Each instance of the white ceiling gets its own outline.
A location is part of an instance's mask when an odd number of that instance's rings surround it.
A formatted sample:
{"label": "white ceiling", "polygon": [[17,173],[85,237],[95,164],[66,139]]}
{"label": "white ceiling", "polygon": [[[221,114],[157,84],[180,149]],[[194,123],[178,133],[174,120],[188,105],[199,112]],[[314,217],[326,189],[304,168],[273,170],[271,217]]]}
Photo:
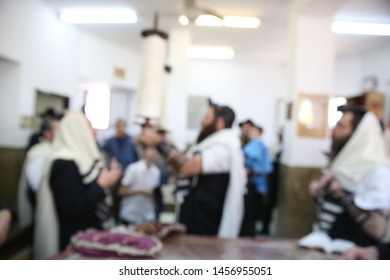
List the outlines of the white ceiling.
{"label": "white ceiling", "polygon": [[[236,57],[243,59],[260,59],[284,61],[287,59],[288,17],[291,0],[195,0],[196,6],[209,9],[220,15],[232,15],[259,16],[262,22],[259,29],[242,29],[207,27],[188,26],[192,32],[192,44],[197,45],[208,45],[231,46],[236,50]],[[184,11],[191,12],[185,8],[185,0],[43,0],[58,13],[64,8],[79,7],[128,7],[134,9],[138,15],[138,22],[130,25],[76,25],[79,28],[137,51],[141,49],[141,30],[150,29],[153,25],[153,15],[156,11],[160,14],[159,29],[169,32],[173,28],[178,28],[177,16]],[[305,14],[316,16],[329,16],[337,19],[380,22],[390,23],[390,0],[306,0],[307,4],[303,10]],[[354,35],[339,35],[334,35],[336,44],[336,55],[341,56],[360,53],[379,46],[390,41],[390,37]]]}

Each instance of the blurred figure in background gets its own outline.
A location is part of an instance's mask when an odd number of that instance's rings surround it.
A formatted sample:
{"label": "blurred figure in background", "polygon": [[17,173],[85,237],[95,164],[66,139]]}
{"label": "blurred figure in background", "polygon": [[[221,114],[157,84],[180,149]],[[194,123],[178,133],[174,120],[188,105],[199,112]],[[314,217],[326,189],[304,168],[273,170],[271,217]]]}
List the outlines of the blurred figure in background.
{"label": "blurred figure in background", "polygon": [[254,123],[249,119],[240,123],[239,124],[240,130],[241,128],[241,133],[240,138],[242,148],[243,147],[248,143],[250,139],[249,135],[250,131],[254,126]]}
{"label": "blurred figure in background", "polygon": [[138,160],[138,156],[135,145],[134,145],[132,137],[126,133],[126,129],[127,123],[122,119],[118,119],[115,126],[116,130],[115,135],[107,140],[103,147],[103,150],[107,155],[109,159],[116,158],[121,165],[123,170],[130,164]]}
{"label": "blurred figure in background", "polygon": [[121,221],[127,224],[139,224],[156,220],[154,199],[153,194],[154,189],[158,187],[160,176],[160,170],[152,163],[155,161],[157,154],[155,147],[149,146],[143,146],[142,151],[142,159],[128,166],[121,181],[121,186],[119,189],[119,195],[122,197],[119,214]]}
{"label": "blurred figure in background", "polygon": [[42,183],[37,192],[37,207],[34,238],[34,252],[35,258],[41,259],[57,253],[69,244],[71,236],[79,231],[89,228],[108,228],[111,224],[110,209],[112,202],[108,189],[118,181],[122,173],[120,164],[113,158],[110,167],[105,167],[104,161],[96,143],[91,126],[85,115],[77,111],[69,112],[62,120],[54,139],[52,153],[45,164],[44,175]]}
{"label": "blurred figure in background", "polygon": [[[164,209],[162,191],[161,192],[162,187],[163,187],[168,184],[170,175],[171,175],[171,167],[167,162],[164,157],[160,154],[157,154],[157,157],[154,163],[160,171],[160,181],[158,187],[154,189],[154,194],[156,213],[156,219],[159,220],[159,217],[161,213]],[[167,137],[166,137],[168,132],[164,129],[158,129],[156,132],[162,136],[163,141],[169,141]]]}
{"label": "blurred figure in background", "polygon": [[44,164],[45,161],[52,151],[52,142],[54,137],[55,131],[59,124],[59,120],[55,119],[47,119],[42,122],[40,133],[41,137],[40,142],[34,145],[27,153],[19,182],[18,193],[18,221],[20,226],[25,226],[30,224],[33,222],[33,218],[36,206],[36,192],[42,179]]}
{"label": "blurred figure in background", "polygon": [[274,207],[277,205],[278,197],[279,173],[279,165],[281,157],[283,150],[283,129],[280,129],[277,136],[277,141],[271,148],[270,152],[270,156],[272,160],[273,170],[268,176],[268,189],[264,205],[263,222],[263,227],[261,233],[266,234],[270,233],[269,227],[272,222],[272,216]]}
{"label": "blurred figure in background", "polygon": [[390,127],[387,127],[384,132],[384,137],[386,146],[386,150],[389,157],[390,157]]}
{"label": "blurred figure in background", "polygon": [[59,120],[62,116],[56,113],[56,112],[53,108],[49,107],[39,116],[41,121],[40,125],[41,129],[39,132],[33,133],[30,137],[29,142],[26,149],[28,153],[30,148],[39,143],[46,140],[44,139],[47,138],[43,135],[42,134],[42,125],[44,125],[45,121],[52,121]]}
{"label": "blurred figure in background", "polygon": [[[258,218],[263,219],[265,199],[268,191],[268,183],[267,178],[268,174],[272,172],[273,168],[267,149],[261,139],[263,128],[254,125],[250,130],[249,135],[250,140],[243,148],[245,160],[245,165],[248,176],[247,193],[245,199],[245,213],[241,231],[241,236],[255,236],[255,223]],[[264,226],[263,222],[263,233],[268,235],[268,223]]]}
{"label": "blurred figure in background", "polygon": [[[127,122],[122,119],[118,119],[116,122],[115,127],[116,128],[115,135],[107,140],[103,146],[102,150],[105,152],[106,157],[110,161],[113,157],[119,162],[123,171],[127,168],[129,164],[136,162],[139,158],[136,146],[132,137],[126,133]],[[120,185],[120,180],[117,185],[112,188],[113,204],[113,213],[116,220],[118,220],[119,216],[119,211],[120,199],[122,199],[118,196],[118,192]]]}

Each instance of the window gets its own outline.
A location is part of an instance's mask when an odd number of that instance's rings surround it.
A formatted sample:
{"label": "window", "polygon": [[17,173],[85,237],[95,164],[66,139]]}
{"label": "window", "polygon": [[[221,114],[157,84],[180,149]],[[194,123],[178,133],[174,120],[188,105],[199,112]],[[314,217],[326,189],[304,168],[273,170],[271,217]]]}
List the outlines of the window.
{"label": "window", "polygon": [[300,94],[298,98],[298,113],[297,120],[298,128],[297,132],[299,137],[314,137],[323,138],[327,136],[328,130],[327,123],[328,125],[328,106],[329,98],[327,95],[311,94]]}
{"label": "window", "polygon": [[339,111],[338,112],[338,107],[346,104],[347,102],[346,98],[344,97],[332,97],[329,99],[328,116],[328,126],[331,128],[335,127],[335,126],[340,119],[343,113]]}

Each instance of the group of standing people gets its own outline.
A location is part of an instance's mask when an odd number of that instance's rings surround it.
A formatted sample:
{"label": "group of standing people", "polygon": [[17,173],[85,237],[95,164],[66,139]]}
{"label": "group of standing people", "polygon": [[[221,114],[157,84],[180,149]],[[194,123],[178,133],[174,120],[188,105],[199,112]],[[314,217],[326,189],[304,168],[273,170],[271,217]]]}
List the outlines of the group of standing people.
{"label": "group of standing people", "polygon": [[[123,175],[121,179],[115,187],[113,192],[114,200],[114,208],[113,206],[114,217],[120,222],[128,224],[137,224],[157,220],[163,209],[162,202],[161,188],[168,183],[168,179],[170,174],[170,170],[164,159],[158,155],[155,147],[143,144],[138,137],[133,138],[126,133],[126,121],[119,119],[116,123],[116,131],[115,135],[107,140],[102,148],[105,155],[109,160],[115,158],[119,161],[123,170]],[[153,127],[149,120],[145,120],[141,125],[142,131],[149,127]],[[167,130],[162,129],[158,129],[157,133],[166,139]]]}
{"label": "group of standing people", "polygon": [[[42,153],[32,152],[40,146],[32,147],[27,158],[24,172],[28,190],[32,189],[35,197],[34,212],[30,212],[30,220],[34,219],[35,224],[34,241],[34,258],[42,258],[54,254],[68,245],[72,235],[78,231],[90,228],[110,228],[115,222],[112,218],[112,210],[117,202],[117,223],[134,224],[156,220],[158,216],[154,200],[155,190],[168,179],[167,169],[163,172],[155,165],[158,154],[163,167],[168,166],[190,179],[184,202],[181,206],[179,221],[186,225],[189,234],[213,235],[226,238],[234,238],[239,236],[248,215],[247,207],[253,207],[244,199],[250,185],[257,193],[264,194],[267,190],[267,183],[264,176],[272,171],[272,163],[258,162],[257,155],[267,156],[267,152],[260,139],[261,129],[254,126],[250,133],[251,140],[243,147],[238,136],[231,129],[235,120],[235,112],[229,107],[211,103],[201,123],[202,127],[196,143],[186,154],[180,152],[165,137],[166,131],[157,130],[149,125],[143,125],[141,135],[134,139],[126,133],[126,122],[119,120],[116,124],[116,133],[112,138],[108,139],[102,148],[98,146],[93,128],[84,113],[76,111],[67,113],[61,120],[50,126],[51,138],[46,140]],[[28,178],[29,163],[38,161],[36,156],[40,154],[39,177],[33,180]],[[25,197],[26,188],[22,188],[20,194]],[[250,209],[254,213],[258,209]]]}
{"label": "group of standing people", "polygon": [[[34,245],[36,258],[42,258],[56,253],[68,244],[71,236],[78,231],[90,228],[108,228],[113,225],[112,210],[115,199],[111,196],[117,194],[122,198],[118,217],[121,222],[132,224],[147,222],[157,218],[153,194],[156,188],[161,185],[161,171],[155,165],[157,151],[163,161],[189,180],[181,207],[179,221],[186,225],[188,234],[214,235],[224,238],[256,235],[255,224],[260,217],[263,223],[263,233],[269,233],[269,219],[272,209],[272,193],[276,191],[271,174],[275,167],[261,138],[262,129],[249,120],[240,124],[242,130],[241,141],[232,129],[236,113],[229,107],[211,103],[201,123],[202,128],[195,144],[187,153],[182,153],[164,137],[163,133],[146,124],[138,138],[133,140],[125,131],[126,122],[120,121],[116,124],[117,134],[107,141],[102,150],[109,156],[105,159],[96,141],[91,124],[82,112],[68,112],[56,126],[50,126],[54,135],[44,153],[32,152],[27,158],[25,168],[28,185],[33,186],[36,181],[40,185],[32,189],[36,196]],[[390,210],[390,192],[387,187],[390,177],[390,172],[381,129],[375,116],[371,113],[348,111],[343,116],[332,133],[332,144],[329,167],[322,177],[310,185],[310,193],[318,200],[319,208],[314,231],[324,232],[333,238],[345,238],[361,246],[380,246],[367,249],[356,249],[346,252],[346,257],[361,258],[367,250],[376,257],[383,257],[384,245],[379,245],[387,229]],[[28,179],[28,163],[33,161],[36,154],[46,157],[40,165],[41,177]]]}
{"label": "group of standing people", "polygon": [[180,214],[179,221],[185,224],[187,228],[187,232],[191,234],[214,235],[225,238],[234,238],[240,236],[255,236],[255,224],[258,219],[263,219],[263,234],[269,234],[269,224],[272,210],[271,201],[267,202],[269,187],[268,177],[273,170],[273,164],[269,156],[267,149],[261,139],[262,129],[249,120],[240,124],[242,131],[241,140],[232,129],[235,118],[235,113],[230,107],[218,105],[210,102],[208,109],[201,122],[201,130],[197,138],[196,144],[185,154],[180,152],[174,147],[162,139],[156,132],[151,129],[146,130],[141,136],[141,141],[154,146],[181,175],[186,177],[186,187],[182,183],[180,188],[184,193],[184,200],[180,207]]}

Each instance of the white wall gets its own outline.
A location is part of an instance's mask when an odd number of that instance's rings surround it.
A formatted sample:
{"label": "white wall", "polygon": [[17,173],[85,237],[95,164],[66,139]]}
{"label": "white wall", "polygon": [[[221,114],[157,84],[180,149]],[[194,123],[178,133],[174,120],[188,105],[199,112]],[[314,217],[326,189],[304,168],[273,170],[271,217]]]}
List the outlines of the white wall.
{"label": "white wall", "polygon": [[[249,118],[264,128],[264,134],[263,138],[266,144],[271,145],[275,140],[277,131],[276,122],[276,113],[277,99],[285,98],[286,94],[286,69],[284,64],[258,61],[238,61],[234,59],[230,61],[223,61],[191,60],[189,64],[188,95],[201,96],[208,96],[215,102],[219,104],[231,106],[236,114],[235,128],[239,134],[238,123]],[[198,131],[191,130],[187,135],[187,141],[192,143],[195,139]]]}
{"label": "white wall", "polygon": [[351,96],[360,93],[361,89],[361,79],[363,75],[362,72],[362,64],[363,62],[360,56],[349,56],[345,57],[342,57],[336,60],[335,67],[335,75],[333,95],[338,96]]}
{"label": "white wall", "polygon": [[[29,0],[25,1],[21,0],[16,0],[12,1],[0,1],[0,36],[1,40],[0,49],[0,56],[7,57],[20,63],[20,82],[19,91],[15,93],[14,111],[7,120],[2,119],[0,122],[8,122],[17,124],[21,115],[31,115],[35,107],[35,90],[37,89],[69,95],[74,91],[76,78],[75,73],[75,65],[69,62],[75,60],[75,31],[61,24],[49,10],[39,1]],[[21,129],[16,126],[11,128],[11,131],[6,131],[13,136],[6,141],[2,140],[2,145],[11,146],[25,146],[30,131]],[[1,103],[1,111],[6,105]]]}
{"label": "white wall", "polygon": [[[137,87],[139,78],[141,58],[140,54],[141,50],[137,52],[132,51],[120,46],[115,45],[90,34],[78,30],[78,42],[77,59],[75,60],[77,63],[77,73],[78,79],[83,81],[88,80],[103,80],[117,87],[133,89]],[[124,79],[119,79],[114,76],[114,68],[118,67],[124,69],[126,74]]]}
{"label": "white wall", "polygon": [[323,167],[326,163],[326,157],[323,156],[322,151],[328,149],[329,145],[329,135],[328,133],[323,137],[298,136],[298,99],[300,94],[327,96],[331,94],[333,84],[334,62],[334,37],[329,27],[331,24],[331,19],[327,17],[321,17],[303,16],[301,15],[291,22],[291,31],[292,33],[290,45],[290,74],[291,83],[289,89],[289,95],[293,102],[293,108],[292,119],[286,123],[284,133],[284,139],[285,145],[282,156],[281,161],[285,164],[298,167],[309,167],[316,166]]}
{"label": "white wall", "polygon": [[[71,107],[80,109],[82,100],[77,90],[77,82],[87,80],[103,80],[112,84],[132,89],[136,86],[138,78],[138,58],[137,53],[107,42],[99,38],[84,33],[72,26],[64,24],[60,21],[54,11],[47,6],[42,0],[2,0],[0,4],[0,57],[8,58],[20,64],[20,77],[19,90],[15,95],[14,110],[7,120],[1,119],[0,123],[5,122],[17,124],[21,116],[28,115],[33,115],[35,106],[35,90],[39,89],[71,97]],[[2,138],[1,145],[15,147],[24,147],[31,130],[14,126],[7,133],[13,136],[7,140]],[[118,66],[124,68],[127,74],[126,80],[117,80],[113,75],[113,68]],[[4,109],[4,105],[0,103],[0,111]]]}
{"label": "white wall", "polygon": [[1,146],[7,143],[12,143],[12,141],[15,137],[13,128],[18,126],[18,120],[13,117],[16,107],[18,99],[20,72],[20,68],[18,64],[10,61],[5,60],[0,58],[0,102],[1,106],[0,115],[0,129],[1,133],[0,142],[0,146]]}
{"label": "white wall", "polygon": [[[6,104],[13,103],[13,109],[6,118],[0,119],[0,127],[5,127],[5,122],[14,125],[7,130],[7,139],[1,134],[0,139],[1,146],[21,147],[26,144],[30,130],[17,127],[21,116],[33,115],[35,106],[35,90],[40,89],[44,91],[53,92],[71,97],[71,107],[76,108],[81,106],[82,99],[76,86],[80,81],[103,80],[113,85],[136,91],[139,79],[140,57],[137,51],[128,50],[81,31],[72,26],[66,25],[59,21],[55,13],[44,2],[37,0],[1,0],[0,5],[0,57],[5,57],[19,64],[19,84],[11,91],[16,91],[13,96],[7,96],[9,101],[0,104],[0,111],[6,109]],[[190,61],[188,65],[188,88],[182,95],[208,95],[216,102],[232,106],[237,115],[237,122],[250,117],[265,128],[264,140],[269,145],[274,141],[276,133],[276,103],[279,98],[286,98],[287,88],[286,66],[279,63],[256,61],[233,61]],[[334,93],[354,93],[359,91],[361,78],[365,75],[373,74],[379,77],[379,89],[389,95],[390,45],[386,46],[360,56],[338,59],[336,64]],[[120,67],[126,70],[126,78],[120,81],[113,76],[113,67]],[[190,142],[194,141],[198,131],[187,131],[184,138]],[[3,88],[16,77],[10,78],[5,83],[3,75],[2,83]],[[179,112],[187,114],[187,107]]]}
{"label": "white wall", "polygon": [[352,96],[360,94],[362,91],[362,79],[367,76],[374,76],[378,78],[378,86],[377,90],[385,94],[387,99],[385,111],[386,121],[389,115],[390,87],[390,42],[381,46],[361,54],[354,56],[350,56],[339,58],[336,63],[335,72],[335,78],[334,91],[335,95],[346,96]]}

